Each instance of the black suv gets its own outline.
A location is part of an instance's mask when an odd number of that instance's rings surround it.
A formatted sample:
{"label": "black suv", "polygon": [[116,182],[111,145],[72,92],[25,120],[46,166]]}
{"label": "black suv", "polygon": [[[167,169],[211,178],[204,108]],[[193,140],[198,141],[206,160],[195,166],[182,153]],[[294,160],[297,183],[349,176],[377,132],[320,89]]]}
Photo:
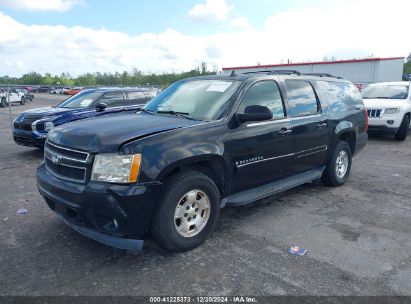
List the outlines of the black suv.
{"label": "black suv", "polygon": [[265,72],[192,78],[174,83],[135,114],[100,117],[68,124],[51,129],[45,147],[45,160],[37,170],[38,189],[48,204],[73,229],[100,242],[119,248],[137,250],[142,248],[144,239],[150,232],[162,246],[173,251],[191,250],[207,239],[218,221],[220,208],[247,204],[293,187],[321,178],[326,185],[337,186],[344,184],[350,173],[353,155],[367,144],[367,114],[360,95],[351,82],[326,74],[306,75],[290,71],[267,71]]}

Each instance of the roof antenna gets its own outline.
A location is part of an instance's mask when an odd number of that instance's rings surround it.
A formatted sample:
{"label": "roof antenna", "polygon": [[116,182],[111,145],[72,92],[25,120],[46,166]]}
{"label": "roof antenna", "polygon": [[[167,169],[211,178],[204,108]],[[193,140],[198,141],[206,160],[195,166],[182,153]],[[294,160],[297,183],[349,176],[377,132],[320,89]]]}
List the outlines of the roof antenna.
{"label": "roof antenna", "polygon": [[236,76],[235,70],[232,70],[231,75],[230,73],[230,77],[232,77]]}

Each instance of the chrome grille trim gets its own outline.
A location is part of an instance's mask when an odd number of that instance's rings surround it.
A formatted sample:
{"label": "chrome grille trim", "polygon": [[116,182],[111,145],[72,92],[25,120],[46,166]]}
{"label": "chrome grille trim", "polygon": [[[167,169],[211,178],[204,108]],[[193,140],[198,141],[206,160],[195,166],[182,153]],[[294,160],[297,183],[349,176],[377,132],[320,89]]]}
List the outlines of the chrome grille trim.
{"label": "chrome grille trim", "polygon": [[[90,153],[65,147],[64,147],[54,144],[51,143],[47,140],[45,144],[45,148],[44,149],[49,151],[49,152],[60,156],[66,159],[68,159],[74,161],[83,163],[87,163],[90,157]],[[86,158],[85,160],[69,157],[65,156],[62,154],[63,152],[60,153],[47,148],[48,144],[49,145],[59,150],[64,150],[80,154],[82,154],[86,156]]]}
{"label": "chrome grille trim", "polygon": [[[87,173],[89,165],[90,153],[69,148],[50,143],[49,141],[46,141],[44,148],[44,158],[45,166],[48,172],[57,177],[63,180],[76,182],[81,183],[85,183],[87,178]],[[63,174],[64,172],[64,167],[79,170],[77,173],[72,171],[67,170],[67,175]],[[75,158],[72,154],[67,155],[66,153],[70,153],[71,152],[81,156],[82,155],[84,159]],[[53,161],[53,159],[56,155],[58,159],[58,162]],[[59,172],[61,168],[63,172]],[[56,168],[52,168],[52,166]]]}
{"label": "chrome grille trim", "polygon": [[383,110],[381,109],[369,109],[367,110],[368,114],[368,117],[371,118],[381,118],[383,115]]}

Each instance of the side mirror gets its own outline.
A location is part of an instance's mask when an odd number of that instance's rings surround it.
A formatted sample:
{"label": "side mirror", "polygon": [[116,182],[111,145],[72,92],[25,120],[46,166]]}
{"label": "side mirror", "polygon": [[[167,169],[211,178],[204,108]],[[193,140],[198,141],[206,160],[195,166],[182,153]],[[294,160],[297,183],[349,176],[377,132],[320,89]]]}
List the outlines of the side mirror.
{"label": "side mirror", "polygon": [[249,121],[262,121],[271,120],[273,117],[273,115],[269,108],[259,105],[253,105],[251,106],[247,106],[244,111],[244,114],[237,114],[237,117],[240,123],[243,123]]}
{"label": "side mirror", "polygon": [[95,108],[97,112],[101,112],[105,110],[107,108],[107,104],[103,102],[102,102],[98,104],[97,104]]}

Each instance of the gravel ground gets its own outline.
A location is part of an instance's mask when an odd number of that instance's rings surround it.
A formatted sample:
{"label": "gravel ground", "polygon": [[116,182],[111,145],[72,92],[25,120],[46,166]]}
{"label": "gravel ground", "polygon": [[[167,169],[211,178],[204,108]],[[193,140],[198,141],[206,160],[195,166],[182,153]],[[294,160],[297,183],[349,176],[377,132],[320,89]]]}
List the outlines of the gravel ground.
{"label": "gravel ground", "polygon": [[[42,153],[35,149],[18,146],[13,143],[7,115],[9,109],[0,109],[0,171],[2,178],[0,187],[0,295],[240,295],[411,295],[411,137],[404,142],[398,142],[388,137],[371,138],[367,146],[354,160],[351,177],[344,187],[328,188],[320,183],[307,184],[272,198],[243,207],[223,209],[218,227],[209,240],[197,249],[183,254],[171,254],[162,249],[152,240],[146,241],[144,250],[137,254],[107,247],[80,235],[66,227],[48,208],[36,189],[35,170],[42,158]],[[58,103],[62,96],[39,94],[31,104],[12,106],[13,116],[26,109]],[[301,258],[287,254],[287,248],[293,244],[306,248],[309,252]],[[29,212],[20,216],[15,213],[21,207]]]}

